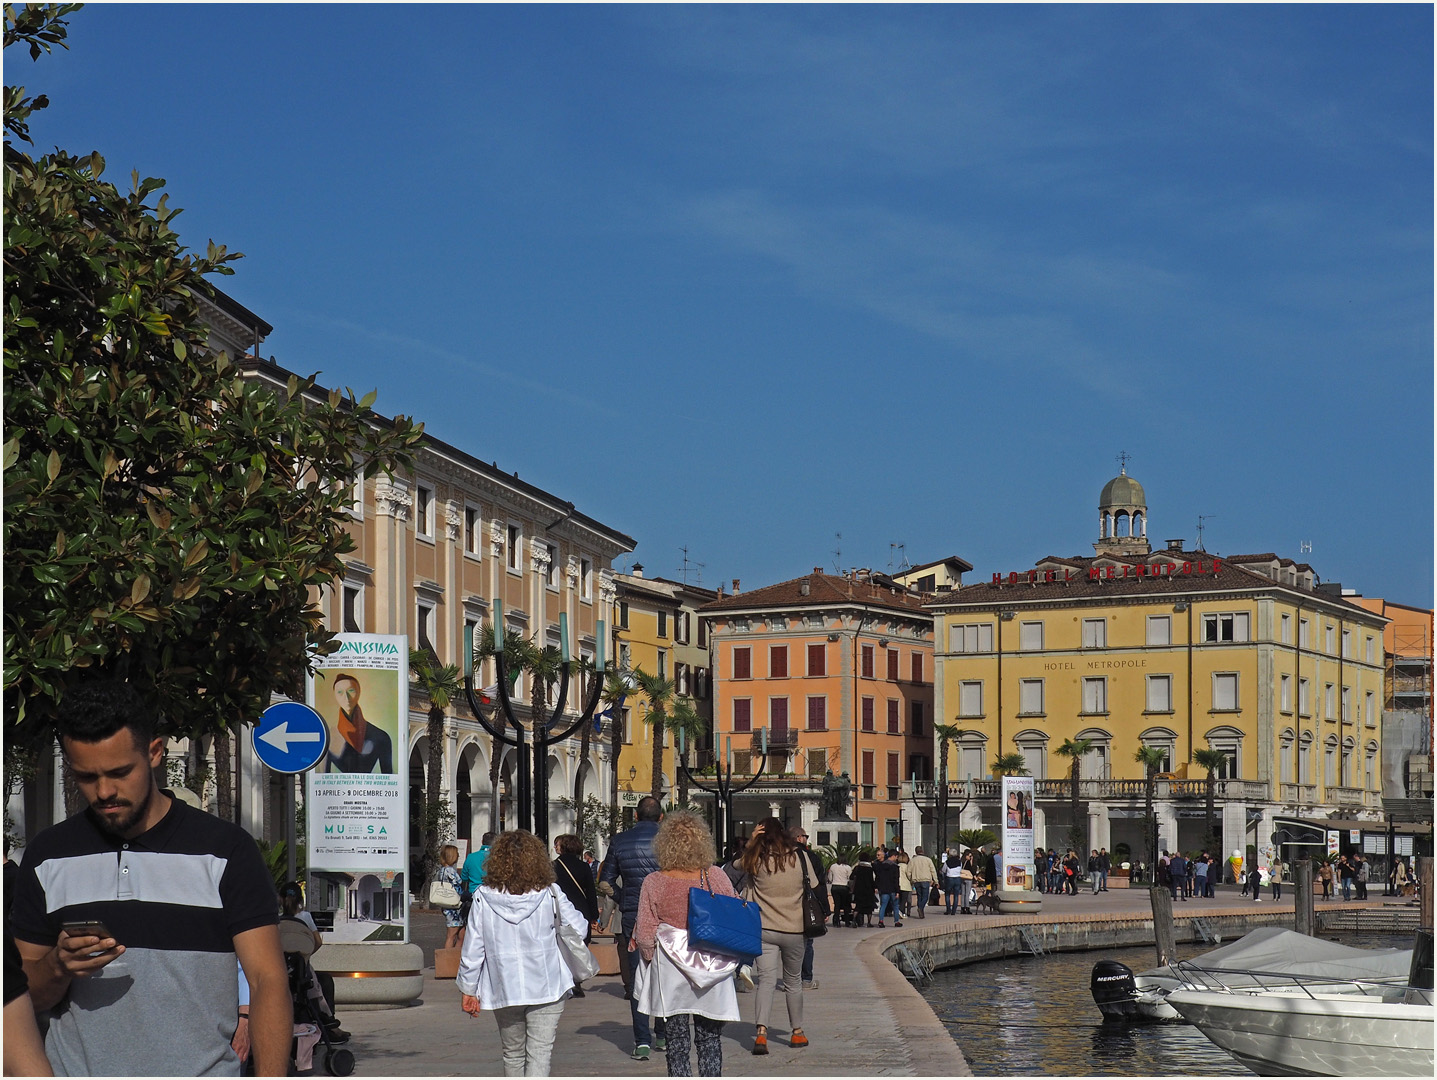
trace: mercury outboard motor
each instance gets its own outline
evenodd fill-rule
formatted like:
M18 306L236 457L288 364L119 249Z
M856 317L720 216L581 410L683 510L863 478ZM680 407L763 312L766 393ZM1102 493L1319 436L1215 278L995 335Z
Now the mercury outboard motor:
M1090 987L1093 998L1106 1021L1133 1021L1141 1019L1136 1002L1137 991L1134 974L1130 968L1116 961L1104 960L1095 964L1092 971Z

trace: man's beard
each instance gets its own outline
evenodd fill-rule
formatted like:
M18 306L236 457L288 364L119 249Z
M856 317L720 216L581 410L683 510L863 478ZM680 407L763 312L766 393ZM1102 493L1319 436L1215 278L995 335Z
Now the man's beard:
M138 804L130 804L122 801L111 803L94 803L92 806L101 828L106 832L115 836L122 836L145 816L154 790L152 785ZM102 812L102 807L121 807L128 806L130 811L117 817L112 817Z

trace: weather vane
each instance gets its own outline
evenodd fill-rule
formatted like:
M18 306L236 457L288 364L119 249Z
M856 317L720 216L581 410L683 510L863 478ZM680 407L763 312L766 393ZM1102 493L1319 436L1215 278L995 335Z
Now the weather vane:
M1131 459L1131 455L1125 451L1121 451L1114 460L1118 460L1120 464L1120 471L1124 476L1126 473L1126 462Z

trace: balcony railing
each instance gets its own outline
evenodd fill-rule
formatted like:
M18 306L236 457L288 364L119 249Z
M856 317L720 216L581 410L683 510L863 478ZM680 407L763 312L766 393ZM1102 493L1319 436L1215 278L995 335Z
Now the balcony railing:
M1317 802L1317 787L1313 784L1302 784L1282 783L1281 788L1281 798L1284 803L1293 804L1313 804Z
M1079 797L1083 800L1145 800L1148 783L1144 780L1128 779L1116 780L1079 780ZM1156 780L1154 788L1154 799L1165 801L1188 801L1205 802L1207 795L1207 780ZM1214 783L1215 800L1266 801L1269 797L1269 786L1266 782L1224 778ZM1035 780L1035 798L1040 801L1070 801L1072 782L1067 779ZM975 799L998 799L1001 795L1001 781L972 781L972 794ZM935 800L939 784L921 781L911 785L913 796L921 802ZM962 801L968 789L964 781L949 781L949 801Z
M1366 792L1361 789L1345 787L1327 787L1327 801L1339 806L1366 806Z
M798 730L787 728L775 729L770 727L767 731L768 745L770 753L779 752L787 753L797 748L798 744ZM753 752L761 752L764 729L758 729L752 733L750 746Z

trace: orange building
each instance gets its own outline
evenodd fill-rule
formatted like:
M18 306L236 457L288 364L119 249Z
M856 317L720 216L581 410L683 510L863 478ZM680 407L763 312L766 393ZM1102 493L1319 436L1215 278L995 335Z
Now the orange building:
M1383 795L1390 798L1431 798L1433 793L1432 740L1433 730L1433 669L1434 611L1382 599L1348 595L1343 598L1389 620L1384 632Z
M862 571L836 577L816 568L812 574L745 593L723 596L699 610L707 622L714 669L714 746L720 761L733 761L735 778L763 769L764 776L735 801L736 833L746 834L749 825L772 814L790 825L802 824L817 843L873 843L906 833L909 846L917 842L919 810L902 799L909 778L932 778L933 663L932 617L922 609L923 597L884 575ZM826 773L851 781L850 829L829 828L820 823L820 798Z

